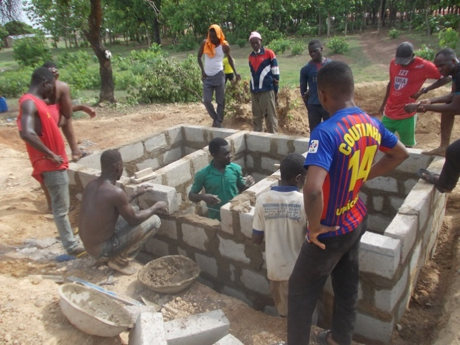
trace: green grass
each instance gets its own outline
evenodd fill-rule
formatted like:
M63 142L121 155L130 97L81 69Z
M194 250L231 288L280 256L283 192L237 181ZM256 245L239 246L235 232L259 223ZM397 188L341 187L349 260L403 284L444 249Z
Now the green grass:
M363 52L360 35L350 35L345 38L351 49L343 55L335 55L331 56L329 50L326 45L328 39L324 37L320 38L324 48L324 55L333 59L345 61L349 64L353 71L356 83L367 81L380 81L387 80L389 60L380 61L378 62L370 60ZM280 67L281 80L280 86L298 87L299 81L299 71L310 59L306 48L303 54L294 56L290 54L290 51L277 55L278 63ZM375 39L376 44L387 45L393 44L407 40L411 41L415 47L420 47L422 43L427 45L436 51L439 48L437 35L433 34L431 37L426 37L423 33L415 32L410 33L402 31L400 36L395 40L390 38L387 32L383 31L379 38ZM242 76L243 80L250 80L250 75L248 64L248 56L251 52L250 45L242 48L235 44L231 46L231 53L234 58L238 73ZM13 57L13 50L9 48L0 50L0 75L3 70L9 70L19 68ZM130 52L135 49L145 49L146 45L141 45L130 42L127 47L124 43L106 46L111 51L113 55L119 54L124 57L129 56ZM198 49L187 51L177 52L172 45L165 45L163 48L168 54L170 58L181 60L185 59L189 54L196 56ZM53 57L56 58L65 51L72 51L83 50L93 56L94 54L91 48L65 48L64 43L60 42L57 48L52 49ZM302 41L306 47L308 43L313 37L305 37L303 38L295 38L296 41ZM127 72L120 71L114 66L115 73L122 74ZM97 63L91 62L88 67L97 67ZM92 95L97 95L98 91L87 91ZM365 33L362 35L373 34L371 33Z

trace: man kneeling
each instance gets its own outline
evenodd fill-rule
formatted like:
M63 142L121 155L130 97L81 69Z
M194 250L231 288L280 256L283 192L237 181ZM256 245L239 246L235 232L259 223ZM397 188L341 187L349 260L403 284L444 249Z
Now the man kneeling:
M140 250L144 243L156 233L161 223L159 217L153 214L159 210L167 210L167 204L161 201L144 210L139 210L130 206L130 202L151 189L140 187L129 199L122 189L116 186L116 181L121 178L123 171L123 163L120 153L116 150L106 150L101 156L101 175L87 185L84 191L79 218L79 234L88 253L96 259L108 258L108 267L128 275L134 274L136 270L130 264Z

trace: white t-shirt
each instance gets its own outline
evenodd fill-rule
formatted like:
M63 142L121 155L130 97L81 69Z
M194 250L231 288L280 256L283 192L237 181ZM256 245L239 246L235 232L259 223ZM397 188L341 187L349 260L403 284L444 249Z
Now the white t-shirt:
M204 70L206 74L207 75L211 77L211 76L215 76L217 74L221 71L223 71L223 62L224 54L223 50L222 45L218 45L220 46L215 47L215 53L214 57L210 58L207 54L204 54L205 59L204 64Z
M305 238L307 223L302 193L298 192L297 188L289 186L274 186L271 191L262 194L256 199L255 212L253 222L253 230L264 232L266 245L266 262L268 279L275 281L284 281L289 279Z

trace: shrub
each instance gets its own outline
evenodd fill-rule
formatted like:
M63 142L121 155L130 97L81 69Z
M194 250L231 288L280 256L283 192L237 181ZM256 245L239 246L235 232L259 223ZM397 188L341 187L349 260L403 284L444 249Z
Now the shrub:
M264 26L256 28L258 29L255 30L260 33L262 37L264 45L267 46L274 40L283 38L283 34L277 30L272 30Z
M302 55L302 54L305 49L305 44L302 42L299 41L292 44L291 50L291 54L294 55Z
M244 48L247 42L247 39L239 39L238 38L237 43L240 48Z
M32 67L41 65L45 62L51 60L51 51L46 42L44 36L38 35L34 37L25 38L18 40L14 43L13 50L13 57L16 62L21 66L32 66Z
M31 80L31 76L34 68L29 67L25 67L17 70L0 73L0 95L7 97L12 97L16 98L19 97L27 91Z
M458 43L459 37L457 31L451 28L448 28L443 30L438 33L439 43L440 47L448 47L454 50L456 49Z
M329 40L327 44L327 47L332 50L331 51L332 54L343 54L349 50L349 46L345 39L343 38L334 36L334 37Z
M128 103L133 104L137 102L151 103L156 102L187 102L200 100L202 88L201 81L201 72L199 68L194 55L190 55L186 60L179 62L171 59L167 59L163 56L159 56L154 64L146 67L143 74L135 77L132 84L128 89Z
M399 30L398 30L394 28L389 31L389 36L393 39L394 39L398 38L400 33Z
M67 67L68 65L72 64L77 65L82 67L86 66L91 62L92 58L87 52L80 50L81 51L71 52L63 52L58 58L58 62L57 64L59 68Z
M310 26L308 22L304 20L300 23L300 24L297 29L296 34L302 36L309 36L316 35L318 32L318 26Z
M429 61L433 61L434 59L435 54L434 50L428 47L424 44L422 44L420 49L419 49L414 52L416 56L418 56L424 59Z
M195 50L198 46L198 43L196 38L194 34L190 33L188 33L181 37L180 38L178 43L176 46L176 50L181 51Z
M282 54L287 50L291 48L291 44L290 40L283 38L278 38L280 39L275 39L270 42L268 46L268 48L272 49L276 54Z

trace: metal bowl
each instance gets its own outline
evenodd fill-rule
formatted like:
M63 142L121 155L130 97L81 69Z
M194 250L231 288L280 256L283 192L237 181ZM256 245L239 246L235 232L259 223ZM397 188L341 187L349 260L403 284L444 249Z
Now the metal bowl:
M88 334L104 337L113 337L128 329L133 327L130 314L120 305L108 297L96 291L80 285L74 284L65 284L59 287L60 302L60 306L63 313L71 324L80 330Z
M192 260L182 255L169 255L149 262L139 271L138 278L142 283L154 291L164 293L176 293L185 289L191 285L195 279L199 276L200 272L199 266Z

